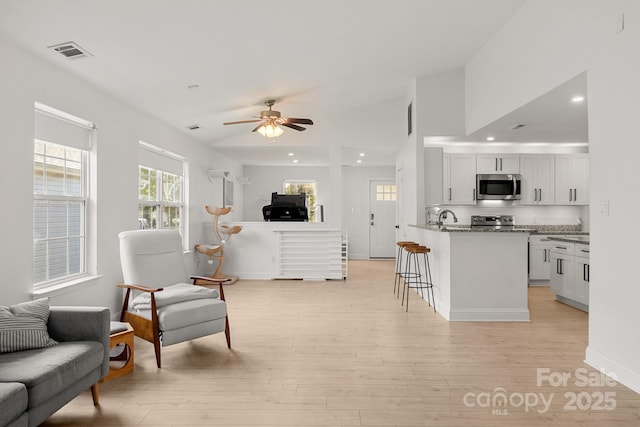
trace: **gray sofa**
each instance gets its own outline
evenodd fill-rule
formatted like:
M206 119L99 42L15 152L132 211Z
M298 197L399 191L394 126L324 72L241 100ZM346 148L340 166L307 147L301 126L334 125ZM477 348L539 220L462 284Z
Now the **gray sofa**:
M94 404L98 404L98 381L109 372L110 313L108 308L98 307L51 307L47 327L50 337L60 343L51 347L0 354L0 426L37 426L63 406L85 390L92 388Z

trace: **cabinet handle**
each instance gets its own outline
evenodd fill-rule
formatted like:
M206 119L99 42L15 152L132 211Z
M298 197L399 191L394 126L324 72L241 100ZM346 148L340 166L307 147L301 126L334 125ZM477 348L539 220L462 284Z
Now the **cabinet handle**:
M495 158L495 170L498 171L498 158Z
M476 190L475 188L471 191L473 191L473 199L475 202L476 198Z
M538 201L542 201L542 189L538 189L538 193L539 197Z
M567 248L568 247L559 246L555 246L556 249L562 249L566 250Z
M537 189L534 189L534 201L537 201Z
M504 159L500 158L500 171L501 171L503 170L502 161Z
M586 264L587 276L586 282L590 282L590 264Z
M449 201L453 200L452 199L452 190L450 186L449 191Z
M547 260L547 258L546 249L543 249L543 261L546 262Z
M572 189L569 189L570 199L569 201L573 201L573 194Z
M577 201L577 189L572 190L574 191L574 201Z

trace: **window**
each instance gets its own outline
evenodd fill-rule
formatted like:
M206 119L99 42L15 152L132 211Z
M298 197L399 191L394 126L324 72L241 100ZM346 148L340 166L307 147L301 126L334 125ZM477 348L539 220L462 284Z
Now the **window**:
M396 184L376 184L376 201L396 201Z
M138 186L139 191L138 229L177 229L185 239L185 176L186 160L181 157L145 143L141 143Z
M317 182L310 180L285 180L283 188L284 194L295 194L306 193L306 205L308 209L309 217L309 222L317 222L322 220L319 210L320 208L317 204Z
M87 213L89 196L88 191L88 175L89 150L95 126L83 120L41 104L36 104L35 115L33 210L33 273L34 289L61 282L68 281L87 274Z

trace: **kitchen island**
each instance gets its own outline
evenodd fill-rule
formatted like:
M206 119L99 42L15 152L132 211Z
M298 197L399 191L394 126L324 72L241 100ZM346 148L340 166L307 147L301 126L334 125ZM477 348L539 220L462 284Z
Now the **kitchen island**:
M528 298L528 239L531 229L512 227L505 229L478 229L467 227L421 225L414 225L409 228L412 234L409 238L431 248L430 261L437 311L448 321L529 321Z

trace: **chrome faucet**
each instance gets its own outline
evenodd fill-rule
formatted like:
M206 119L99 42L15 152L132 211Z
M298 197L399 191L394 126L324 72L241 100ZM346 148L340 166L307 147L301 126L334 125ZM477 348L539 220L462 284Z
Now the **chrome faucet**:
M447 213L451 213L453 216L454 223L458 222L458 220L454 212L448 209L444 209L446 210L442 210L439 214L437 223L439 227L443 225L443 221L442 220L447 218Z

